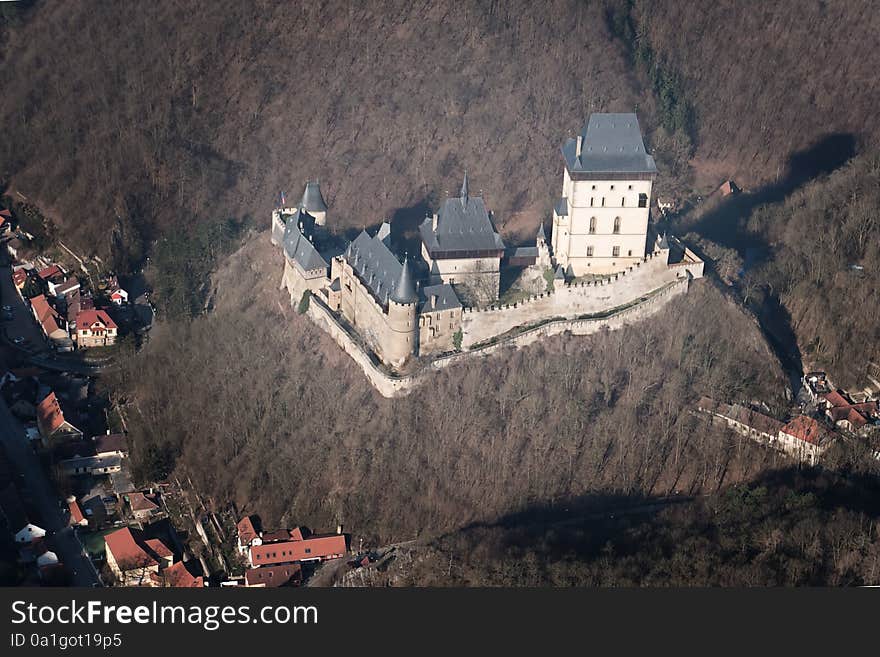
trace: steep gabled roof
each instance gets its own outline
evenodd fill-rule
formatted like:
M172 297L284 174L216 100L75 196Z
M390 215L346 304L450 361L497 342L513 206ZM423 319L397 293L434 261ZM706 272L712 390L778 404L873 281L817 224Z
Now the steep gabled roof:
M180 588L200 588L204 587L204 581L202 576L195 576L190 573L183 561L179 561L163 571L166 584L171 587Z
M322 269L326 270L329 266L308 238L302 232L299 227L299 211L287 220L283 240L283 249L286 256L297 263L304 270L308 271Z
M482 198L469 196L467 176L465 176L459 198L447 198L437 213L437 228L433 228L433 217L426 218L420 226L420 235L428 251L433 254L448 251L499 251L505 248L504 242L494 227Z
M400 283L412 285L411 273L405 273L404 268L379 235L371 237L366 231L362 231L346 250L343 256L377 301L383 305L391 298L395 298ZM414 297L414 285L411 295L409 290L404 290L397 296L401 298Z
M98 310L91 309L87 310L81 310L76 317L76 325L78 331L85 328L89 328L97 324L101 324L108 329L115 329L118 327L104 310Z
M580 155L577 151L577 139L569 139L562 145L562 152L569 172L621 173L638 173L657 174L657 168L653 157L647 154L643 141L637 116L633 113L594 113L590 117L587 125L581 133L582 143Z
M451 285L443 283L438 285L426 286L420 292L421 305L420 312L432 312L462 308L460 301Z
M133 530L127 526L114 532L107 534L104 538L107 550L111 552L119 568L123 571L154 566L158 564L157 560L147 552L140 542L140 531L136 537Z

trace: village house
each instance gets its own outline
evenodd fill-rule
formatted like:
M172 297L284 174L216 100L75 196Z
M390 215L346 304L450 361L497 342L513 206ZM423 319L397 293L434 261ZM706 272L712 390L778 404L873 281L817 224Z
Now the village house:
M38 271L37 276L42 282L48 286L51 283L59 283L64 282L65 274L61 267L56 264L52 264Z
M717 402L707 397L702 397L698 403L699 410L723 421L731 428L744 435L760 442L770 443L778 438L778 434L784 423L746 407L736 404L726 404Z
M116 286L107 290L107 296L113 304L119 306L128 303L129 296L127 291L118 286Z
M76 496L69 496L66 501L67 501L69 516L69 524L72 526L86 527L90 523L81 505Z
M274 566L269 566L258 568L251 568L245 571L244 581L246 587L256 587L271 588L287 586L299 586L302 581L302 568L299 563Z
M70 339L67 331L59 326L59 320L65 322L53 307L49 303L45 296L41 294L33 298L29 299L32 311L36 319L40 325L45 336L54 343L59 344L65 343Z
M173 552L160 539L146 539L141 531L130 527L125 527L105 535L107 563L117 580L125 586L158 586L160 582L159 573L173 564Z
M49 447L50 442L73 440L80 440L84 437L81 431L66 420L55 393L50 391L37 405L36 410L37 427L44 447Z
M428 265L431 285L448 284L454 288L456 295L474 305L480 305L499 299L501 259L505 256L505 245L493 224L482 197L470 196L467 175L465 171L459 198L446 198L437 212L424 220L419 229L422 243L422 257Z
M46 531L29 520L28 516L15 485L10 484L0 490L0 514L7 530L20 550L31 546L46 536Z
M833 437L814 419L800 414L780 429L778 435L777 444L780 449L801 461L807 462L811 465L815 465L821 456L830 446L833 441Z
M553 210L552 249L557 263L574 276L590 274L606 274L621 271L643 259L646 252L652 183L658 173L654 158L646 152L636 114L629 113L607 114L593 113L586 126L576 138L567 140L562 147L564 166L562 193Z
M246 557L249 569L289 564L322 561L344 557L347 551L346 537L339 528L336 534L316 535L309 534L307 530L298 527L291 530L280 530L273 532L263 532L258 530L259 520L251 515L242 519L238 524L238 551Z
M104 310L81 310L76 317L76 341L79 348L98 347L108 346L114 344L117 336L117 326Z
M176 588L204 588L206 585L204 581L204 577L200 575L193 575L188 568L184 561L179 561L164 570L159 578L160 585Z
M850 400L840 390L834 390L822 394L819 398L820 402L824 407L826 416L839 428L855 433L864 433L876 420L880 419L880 412L877 401L869 401L857 403Z
M146 494L140 491L130 493L127 497L130 508L135 519L141 522L149 520L153 516L160 513L161 509L158 503L158 496L155 494Z
M66 298L80 289L80 282L76 277L72 277L60 283L49 282L49 291L51 295L57 298Z
M23 289L28 279L28 274L26 269L22 268L16 268L13 273L13 281L16 287L19 291Z

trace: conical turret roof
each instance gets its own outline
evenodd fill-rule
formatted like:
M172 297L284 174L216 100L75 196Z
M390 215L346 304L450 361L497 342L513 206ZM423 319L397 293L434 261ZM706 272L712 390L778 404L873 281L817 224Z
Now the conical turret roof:
M309 181L306 184L301 201L301 207L308 212L326 212L328 208L321 193L318 181Z
M406 258L401 269L401 273L390 299L398 303L405 304L416 302L417 298L415 287Z

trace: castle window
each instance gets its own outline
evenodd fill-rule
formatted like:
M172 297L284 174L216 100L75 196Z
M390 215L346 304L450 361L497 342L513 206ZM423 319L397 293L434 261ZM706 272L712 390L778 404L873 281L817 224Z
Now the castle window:
M613 233L615 234L619 234L620 232L620 227L621 221L620 217L615 217L613 227Z
M632 250L629 250L628 252L628 256L632 256Z
M613 192L614 188L614 185L612 185L614 184L610 185L610 188Z
M594 203L594 199L592 196L590 199L590 207L593 207Z
M612 249L612 256L617 258L620 254L620 247L615 245Z
M605 199L606 198L602 197L601 202L601 206L604 207L605 205Z
M586 249L586 256L588 257L592 257L594 252L594 247L592 246L587 246Z
M647 207L647 205L648 199L646 194L640 192L639 196L638 207L643 208Z
M596 230L596 217L592 217L590 218L589 229L589 233L591 234L595 234Z
M592 190L596 190L596 185L592 185Z
M625 207L625 197L622 197L621 202L621 207Z
M633 186L630 184L629 186L628 184L628 189L631 190L632 190Z

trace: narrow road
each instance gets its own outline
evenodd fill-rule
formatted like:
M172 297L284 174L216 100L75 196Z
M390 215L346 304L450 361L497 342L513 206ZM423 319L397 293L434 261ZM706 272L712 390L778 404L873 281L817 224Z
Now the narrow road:
M88 587L101 584L95 566L85 554L82 546L74 530L68 526L67 519L59 506L57 494L43 469L37 456L28 442L24 429L11 413L4 400L0 399L0 438L11 462L15 465L16 471L24 476L24 481L30 495L40 514L38 525L51 534L51 544L68 571L73 586Z

